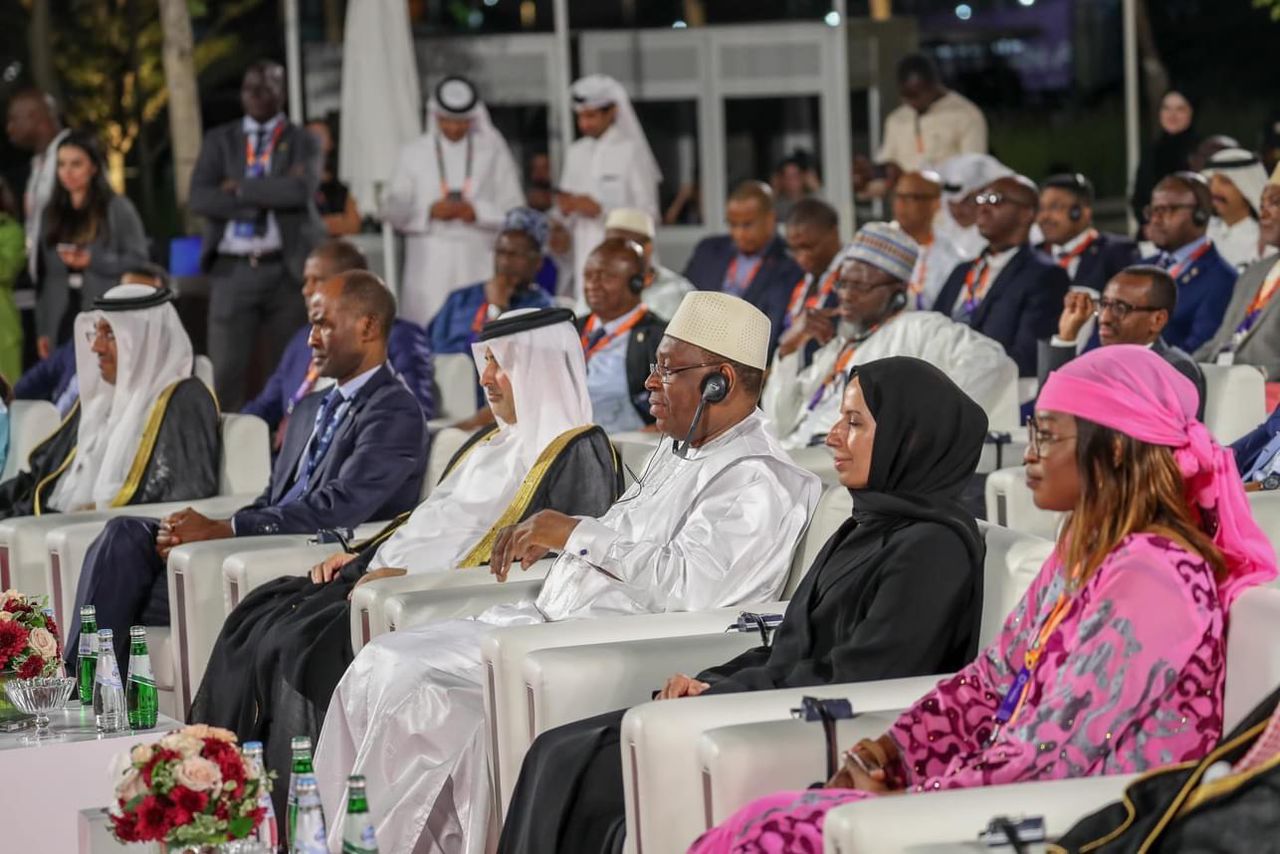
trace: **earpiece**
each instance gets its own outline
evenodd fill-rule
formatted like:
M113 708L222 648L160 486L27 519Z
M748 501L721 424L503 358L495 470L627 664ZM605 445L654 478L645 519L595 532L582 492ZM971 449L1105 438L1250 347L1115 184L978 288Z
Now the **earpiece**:
M895 291L890 301L889 308L890 313L896 312L901 310L907 306L909 299L905 291L899 290Z
M1083 215L1083 209L1081 205L1075 203L1068 211L1068 216L1071 221L1078 222Z
M721 370L706 376L701 383L701 400L706 403L718 403L726 399L729 389L729 379Z
M1196 202L1196 206L1191 215L1193 223L1198 227L1203 227L1208 224L1212 216L1212 204L1208 181L1200 173L1184 170L1172 173L1170 177L1177 180L1194 194Z
M1192 220L1194 224L1200 227L1206 226L1211 219L1211 215L1210 211L1198 205L1194 210L1192 214Z
M630 288L634 293L639 294L644 290L645 284L645 276L642 274L638 274L628 279L628 284Z

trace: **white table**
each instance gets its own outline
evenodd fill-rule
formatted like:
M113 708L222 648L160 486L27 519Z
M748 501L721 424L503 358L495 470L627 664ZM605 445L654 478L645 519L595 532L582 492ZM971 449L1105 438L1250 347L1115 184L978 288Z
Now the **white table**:
M32 730L0 734L0 780L7 781L4 798L0 800L0 826L4 826L3 850L17 852L48 852L52 854L75 854L79 849L79 811L86 808L98 808L114 799L109 771L113 759L137 743L154 742L166 733L182 727L179 722L161 715L155 729L102 735L96 732L92 710L74 703L51 716L51 730L67 735L67 740L25 746L20 740Z

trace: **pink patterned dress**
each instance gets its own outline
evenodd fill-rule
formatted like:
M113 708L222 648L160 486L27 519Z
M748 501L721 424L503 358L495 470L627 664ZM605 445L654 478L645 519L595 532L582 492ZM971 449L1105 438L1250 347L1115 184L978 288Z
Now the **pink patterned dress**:
M1221 736L1225 662L1225 615L1211 566L1163 536L1136 533L1125 538L1066 606L1065 616L1044 641L1040 660L1027 685L1023 707L990 744L995 712L1022 667L1026 652L1067 587L1057 556L1050 557L1006 621L998 638L962 671L946 679L902 715L889 730L901 753L910 792L1135 772L1203 756ZM824 789L781 793L755 801L695 841L690 852L822 852L822 821L829 809L873 795L855 790Z

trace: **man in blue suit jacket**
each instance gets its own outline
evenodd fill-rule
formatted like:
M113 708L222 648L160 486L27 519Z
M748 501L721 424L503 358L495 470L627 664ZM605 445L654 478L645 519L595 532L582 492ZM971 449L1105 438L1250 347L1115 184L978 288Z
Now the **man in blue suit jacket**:
M337 381L334 388L306 396L295 408L267 490L252 504L225 520L210 519L189 507L162 520L122 517L113 518L88 550L76 598L76 606L95 605L100 627L113 629L122 669L127 666L128 630L131 625L169 625L166 561L170 549L182 544L240 536L311 533L328 528L352 528L371 519L389 519L413 507L419 499L429 440L419 402L387 365L387 340L395 314L395 300L380 279L366 271L352 271L321 283L310 303L311 343L320 373ZM73 622L67 660L74 663L77 626Z
M777 224L772 191L767 184L757 181L745 181L735 189L726 203L726 218L730 234L706 237L698 243L684 271L684 276L699 289L721 291L743 298L758 308L769 317L772 329L770 353L780 336L790 297L796 285L804 279L805 273L788 254L785 242L777 235Z
M1239 472L1246 481L1261 481L1272 471L1273 461L1280 452L1280 406L1278 406L1261 425L1231 444Z
M260 394L240 411L263 418L273 434L272 451L277 452L283 442L287 420L300 400L312 392L319 376L314 366L309 341L311 328L309 323L298 329L289 342L278 365ZM435 416L432 355L426 331L412 322L395 318L388 341L388 357L391 366L418 400L426 420ZM320 283L349 270L368 270L366 257L355 245L345 240L333 239L320 245L309 254L304 264L302 293L304 305L308 305Z
M1222 258L1205 233L1212 211L1212 201L1207 181L1195 172L1177 172L1161 180L1154 189L1151 203L1146 210L1148 221L1147 236L1162 252L1146 261L1166 269L1176 282L1178 289L1177 307L1163 334L1164 339L1171 345L1192 354L1216 334L1230 302L1238 273L1232 265Z
M1057 329L1057 320L1070 282L1066 272L1032 247L1027 239L1037 213L1039 194L1035 184L1021 175L999 178L977 195L979 232L989 242L980 258L958 265L945 282L933 308L1001 343L1018 366L1020 376L1036 377L1038 342L1051 337Z

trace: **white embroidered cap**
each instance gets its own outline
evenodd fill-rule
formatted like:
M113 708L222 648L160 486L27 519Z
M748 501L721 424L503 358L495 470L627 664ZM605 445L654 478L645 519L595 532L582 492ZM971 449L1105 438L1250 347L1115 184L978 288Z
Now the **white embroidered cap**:
M709 291L695 291L686 295L668 325L665 334L730 360L761 370L766 369L771 331L771 325L767 316L757 308L744 300L725 293Z
M655 235L655 227L653 217L641 210L633 208L617 208L610 212L605 223L605 229L620 229L641 235L649 239L653 239Z

